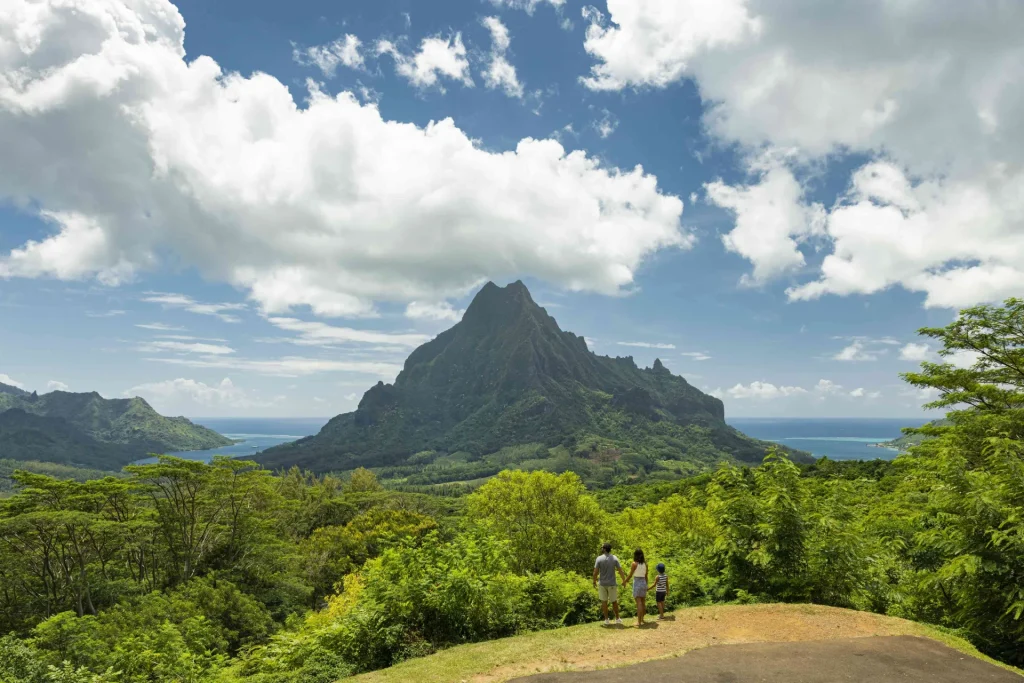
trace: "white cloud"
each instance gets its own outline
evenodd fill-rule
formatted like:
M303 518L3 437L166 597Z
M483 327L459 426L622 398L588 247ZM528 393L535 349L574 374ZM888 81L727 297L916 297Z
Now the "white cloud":
M123 310L114 310L110 310L103 312L86 312L86 316L92 318L104 318L115 317L123 315L127 312Z
M170 325L162 323L144 323L142 324L136 324L135 327L148 330L168 332L173 331L184 331L186 328L179 326Z
M779 159L765 156L750 162L751 171L760 174L758 183L747 186L730 186L718 180L704 185L708 202L733 212L736 226L721 238L727 250L739 254L754 264L753 274L744 277L745 284L759 284L805 265L805 258L799 248L806 240L824 233L824 208L817 204L808 206L803 203L804 190L793 174Z
M68 391L69 387L66 383L54 380L49 380L46 385L47 391Z
M737 384L724 392L728 396L735 399L771 399L806 394L807 390L797 386L777 386L767 382L755 381L747 385ZM717 393L722 394L720 388Z
M345 400L350 401L355 401L359 399L360 395L356 393L351 393L344 396Z
M617 345L630 347L634 347L654 349L665 349L672 350L676 348L675 344L665 343L637 342L623 342L619 341Z
M900 395L916 399L924 403L931 402L937 399L940 395L940 391L932 387L925 387L923 388L907 388L901 391Z
M405 316L414 319L419 319L458 322L466 311L462 309L455 309L449 302L430 303L413 301L408 304L405 311Z
M470 66L466 56L467 52L461 37L461 33L456 33L453 37L443 38L439 36L423 39L418 52L411 56L402 52L394 42L387 40L379 40L376 46L377 55L389 54L394 60L396 72L418 88L427 88L437 86L444 92L444 87L439 85L439 76L460 82L467 87L473 87L474 83L470 74Z
M149 341L140 345L139 350L148 353L172 352L179 353L192 353L204 355L226 355L235 353L234 349L226 346L220 345L201 343L193 343L177 341Z
M849 396L856 398L864 398L870 400L876 399L881 397L881 392L877 391L867 391L863 388L858 388L849 392Z
M180 308L193 313L214 316L227 323L238 323L242 320L237 316L227 312L247 309L244 304L230 303L210 304L197 302L189 296L171 293L147 292L142 301L150 303L157 303L167 308Z
M874 361L878 359L878 355L874 352L868 351L865 347L864 341L856 340L841 350L833 356L833 360L846 361Z
M927 360L930 356L931 352L930 348L928 344L908 343L900 349L900 359L902 360L918 362Z
M557 9L562 8L565 4L566 0L489 0L496 7L505 7L513 9L518 9L525 10L528 14L532 14L538 6L545 2Z
M924 180L912 186L903 170L887 162L876 162L856 171L846 200L829 211L827 224L834 251L823 259L820 279L788 290L792 299L813 299L826 294L871 294L896 285L926 294L926 307L961 307L981 302L999 300L1024 290L1024 210L1020 195L1024 190L1024 172L992 169L982 177L967 179L948 178Z
M0 50L0 72L19 75L0 90L0 200L41 207L52 220L51 233L0 257L0 277L96 278L111 285L168 261L246 291L265 313L280 314L308 304L317 315L368 315L377 301L429 301L465 295L486 279L535 277L562 288L615 294L630 286L642 262L659 249L690 246L693 238L680 230L682 202L659 192L656 179L640 170L607 168L581 150L569 154L557 141L525 139L508 151L486 151L447 119L423 127L385 120L378 109L344 92L332 98L310 83L308 99L300 106L283 83L268 75L224 73L210 57L184 60L184 20L168 1L83 0L75 3L14 1L0 16L0 35L19 36L14 49Z
M228 341L222 338L202 337L198 337L189 335L165 334L157 335L156 336L162 339L169 339L181 341L205 341L225 343Z
M24 390L25 386L22 382L17 381L8 375L0 372L0 384L11 386Z
M296 46L293 50L293 59L300 64L308 66L313 65L320 69L324 76L328 78L333 78L339 65L354 69L360 70L364 68L365 64L364 58L359 49L362 43L356 35L347 34L342 37L326 45L309 47L302 50Z
M943 362L949 363L960 369L964 369L971 368L982 356L979 352L963 349L953 351L943 356Z
M711 356L705 353L701 352L681 352L680 355L688 357L695 361L703 361L708 360L712 358Z
M391 333L372 330L363 330L329 325L318 321L305 321L293 318L272 317L267 320L280 329L295 333L299 336L292 341L300 345L319 346L354 343L413 348L417 347L430 340L432 336L415 333Z
M492 44L486 68L483 73L485 85L491 89L502 89L509 97L523 98L524 89L518 78L515 67L507 59L506 54L511 41L507 27L495 16L482 18L482 24L491 32Z
M815 392L822 396L829 395L834 395L840 393L844 387L830 380L824 379L820 379L814 388Z
M759 22L748 14L745 0L608 0L607 4L613 26L606 26L603 15L593 7L583 9L583 18L591 22L587 29L585 50L601 62L594 66L589 77L581 79L586 86L595 90L618 90L630 86L648 86L663 87L685 76L691 58L702 52L737 44L749 36L757 36L760 32Z
M584 337L584 340L588 348L588 349L592 350L595 346L597 341L593 338L588 337Z
M602 139L609 137L617 128L619 124L619 120L610 112L604 108L602 118L593 123L593 127Z
M244 408L269 407L274 402L258 400L248 392L234 385L230 378L225 378L217 385L209 385L192 379L179 378L172 380L141 384L122 392L125 397L139 396L150 402L158 412L165 413L186 412L198 406L209 408Z
M592 9L585 47L597 61L584 84L597 90L665 86L691 77L707 105L704 122L711 135L750 154L767 147L795 151L786 163L790 172L847 152L872 158L852 175L848 193L826 213L823 228L825 256L816 279L788 290L794 301L829 295L869 294L896 286L925 294L925 306L955 307L1001 299L1024 290L1024 130L1018 123L1024 116L1024 54L1019 43L1024 21L1024 3L935 3L919 2L829 3L810 13L801 0L608 0L610 23ZM808 231L804 211L818 212L807 204L802 185L781 168L750 187L716 186L728 198L753 202L756 189L763 207L773 196L779 221L761 233L738 214L731 247L753 263L755 279L778 276L803 264L802 243Z
M274 359L251 359L212 355L199 357L163 357L147 358L151 361L196 368L214 368L281 377L297 377L332 372L354 373L376 376L391 382L403 368L400 364L371 361L350 361L288 356Z

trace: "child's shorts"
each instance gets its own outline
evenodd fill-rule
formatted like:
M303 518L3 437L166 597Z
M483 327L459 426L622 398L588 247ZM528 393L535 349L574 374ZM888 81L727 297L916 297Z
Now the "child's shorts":
M656 594L656 602L660 603L665 601L666 597L666 592L662 591L657 591Z

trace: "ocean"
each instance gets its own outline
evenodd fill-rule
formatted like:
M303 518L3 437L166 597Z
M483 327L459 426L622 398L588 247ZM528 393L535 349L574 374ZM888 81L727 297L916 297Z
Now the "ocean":
M756 438L776 442L809 452L818 457L825 456L835 460L870 459L893 459L897 451L869 446L901 436L901 428L923 425L928 420L921 418L872 419L852 418L731 418L726 421L738 430ZM170 455L208 462L216 455L243 457L257 453L267 448L317 433L330 418L192 418L194 422L215 430L229 438L239 440L236 444L212 450L175 453ZM139 462L153 462L152 458Z
M250 456L272 446L293 441L317 433L327 422L330 418L191 418L194 423L210 428L239 443L211 450L181 452L169 454L177 457L208 462L216 455L224 455L236 458ZM155 462L155 457L139 461L143 463Z
M894 439L902 435L901 428L921 426L929 421L923 418L729 418L727 423L750 436L786 445L809 452L818 457L826 456L834 460L851 460L892 459L898 454L895 450L876 447L870 445Z

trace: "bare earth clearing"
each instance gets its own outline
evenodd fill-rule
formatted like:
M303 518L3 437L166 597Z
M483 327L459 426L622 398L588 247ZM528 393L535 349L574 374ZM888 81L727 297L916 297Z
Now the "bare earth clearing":
M790 643L885 636L918 636L945 643L966 658L983 658L967 643L926 625L875 614L820 606L771 604L767 605L726 605L677 610L668 621L650 623L645 629L637 629L634 622L618 628L591 624L458 647L356 678L362 683L419 681L493 683L546 672L590 671L679 656L690 651L713 646L756 643ZM992 671L1009 674L1010 669L987 668ZM647 674L642 669L635 672L645 678ZM724 678L741 682L745 678ZM662 680L687 680L678 678L667 678ZM1011 674L1006 680L1016 680Z

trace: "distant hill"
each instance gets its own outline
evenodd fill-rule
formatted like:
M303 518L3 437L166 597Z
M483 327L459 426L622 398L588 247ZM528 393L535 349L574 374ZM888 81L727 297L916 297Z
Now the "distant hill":
M656 360L651 368L640 369L631 357L610 358L591 353L582 337L561 330L553 317L535 303L524 284L517 282L502 288L490 282L481 289L458 324L412 352L394 384L379 383L364 394L356 411L334 417L319 434L263 451L256 459L273 468L296 465L316 471L343 470L359 466L391 468L380 473L411 483L437 483L489 476L510 465L581 472L591 483L612 483L644 477L667 478L709 469L721 461L759 463L770 444L753 439L725 424L723 402L700 391ZM797 452L796 458L809 461L811 456Z
M0 383L0 458L79 465L109 470L116 469L149 454L214 448L231 444L230 440L207 428L196 425L182 417L169 418L159 415L143 398L105 399L97 393L74 393L57 391L37 396Z
M902 452L908 449L934 437L918 433L905 434L891 441L875 444L877 447L897 449ZM933 426L947 426L951 424L949 420L943 418L929 422L928 425Z

